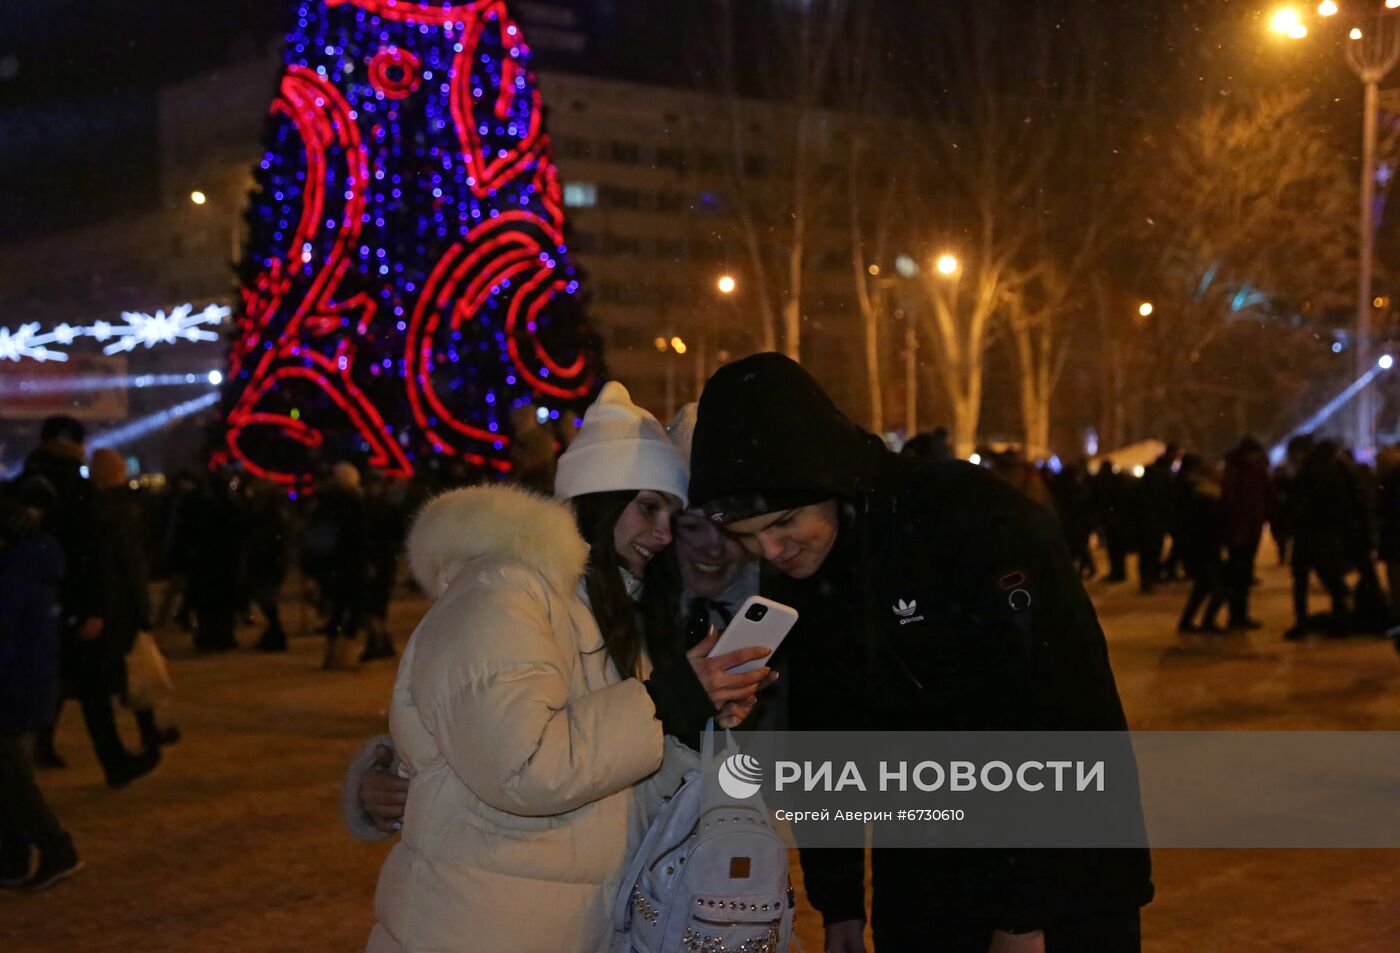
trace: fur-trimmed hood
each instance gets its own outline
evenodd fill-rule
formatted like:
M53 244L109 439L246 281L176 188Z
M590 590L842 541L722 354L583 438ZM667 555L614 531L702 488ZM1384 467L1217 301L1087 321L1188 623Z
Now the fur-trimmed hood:
M579 534L569 505L505 483L451 490L429 501L418 514L406 543L411 571L421 587L434 599L444 593L466 561L489 556L526 566L541 573L549 584L562 593L572 593L584 570L589 548Z

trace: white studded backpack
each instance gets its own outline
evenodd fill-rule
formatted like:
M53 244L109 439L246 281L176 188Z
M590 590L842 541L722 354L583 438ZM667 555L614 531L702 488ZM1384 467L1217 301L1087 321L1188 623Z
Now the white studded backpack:
M760 793L737 799L724 791L718 778L722 764L751 773L756 765L739 753L732 736L726 731L726 750L718 760L714 753L713 719L704 732L700 770L690 772L650 828L623 881L614 909L614 924L621 937L617 948L635 953L785 953L791 940L795 900L790 886L788 849L771 825Z

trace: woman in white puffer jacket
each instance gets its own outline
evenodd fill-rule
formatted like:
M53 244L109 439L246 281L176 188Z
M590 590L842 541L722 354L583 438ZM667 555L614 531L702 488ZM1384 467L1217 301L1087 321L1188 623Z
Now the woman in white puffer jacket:
M560 461L556 493L573 506L502 485L455 490L427 504L407 542L413 572L435 602L412 636L400 662L389 719L394 746L410 781L401 837L381 871L369 953L484 951L491 953L589 953L608 949L612 941L608 917L623 871L663 796L675 790L686 764L682 748L663 733L689 735L723 704L748 698L768 670L736 677L724 674L738 659L651 668L631 602L648 560L670 542L670 516L685 502L686 465L654 418L633 404L622 386L609 383L588 413L576 441Z

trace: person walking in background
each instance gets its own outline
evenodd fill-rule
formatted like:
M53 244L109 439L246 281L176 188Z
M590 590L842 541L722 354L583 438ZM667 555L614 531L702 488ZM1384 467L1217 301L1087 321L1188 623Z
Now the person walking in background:
M1392 623L1400 619L1400 560L1400 445L1391 445L1381 450L1377 458L1378 498L1377 502L1378 518L1378 558L1385 565L1387 586L1389 590L1391 619Z
M1086 462L1079 461L1046 478L1046 482L1063 529L1067 543L1083 578L1092 579L1097 573L1091 542L1094 525L1093 496Z
M153 621L157 629L173 617L176 624L186 631L191 631L194 627L187 598L188 568L190 561L187 553L180 550L178 546L188 538L181 527L188 516L188 506L199 490L199 482L191 473L179 473L174 478L171 490L160 503L156 535L159 542L156 563L166 584Z
M1295 536L1291 556L1293 583L1294 624L1285 634L1285 639L1298 640L1306 637L1313 625L1308 613L1310 577L1315 573L1330 596L1332 610L1329 628L1336 633L1344 632L1348 622L1348 593L1344 578L1347 530L1345 524L1351 509L1338 460L1338 446L1330 441L1314 441L1310 435L1291 440L1287 450L1296 475L1290 485L1289 498Z
M1182 459L1178 475L1186 488L1186 494L1177 509L1177 535L1174 544L1179 551L1192 587L1178 625L1178 631L1184 634L1201 632L1216 633L1221 631L1217 617L1226 600L1222 579L1223 514L1221 510L1222 490L1199 456L1187 453ZM1198 623L1197 616L1203 605L1206 611Z
M1271 477L1274 499L1274 508L1269 522L1270 530L1278 555L1278 565L1283 568L1289 565L1296 521L1294 511L1293 488L1296 472L1291 447L1280 464L1272 468Z
M153 769L159 759L159 750L133 756L123 745L115 721L112 696L124 690L119 635L110 631L107 622L117 578L113 554L91 485L81 471L86 458L85 431L80 422L68 416L48 418L41 427L41 445L26 461L25 477L42 477L56 490L51 507L44 513L44 526L63 549L65 573L58 593L65 621L61 668L66 696L79 700L85 725L109 787L122 787ZM63 766L53 746L53 724L37 733L36 764ZM62 702L53 714L56 724Z
M247 519L236 491L235 479L227 472L220 470L209 474L198 493L190 500L182 527L184 537L177 549L188 554L188 601L195 618L194 645L199 652L221 652L236 649L235 630L236 617L243 588L241 581L245 567Z
M287 635L281 620L280 605L282 590L289 567L290 523L285 490L270 481L258 480L249 487L248 498L247 586L252 603L257 606L264 619L264 628L254 648L263 652L282 652L288 649Z
M304 537L305 570L316 582L327 611L325 630L327 640L323 666L326 670L350 668L353 664L350 654L364 624L369 566L366 514L360 474L353 464L342 462L335 464L314 501L314 509Z
M1093 498L1093 509L1097 517L1096 525L1108 554L1110 569L1104 581L1111 583L1124 582L1127 578L1127 560L1135 534L1133 514L1133 486L1126 475L1122 473L1108 460L1103 460L1091 481L1091 491Z
M1226 456L1221 491L1221 503L1228 556L1225 579L1229 602L1229 629L1250 631L1263 625L1249 615L1249 602L1255 576L1256 560L1264 526L1276 509L1269 473L1267 457L1260 441L1246 435Z
M125 660L133 649L138 633L151 629L151 606L149 590L149 576L139 503L129 485L125 460L115 450L103 448L93 452L90 470L96 513L102 528L100 537L107 549L102 561L110 567L111 581L105 588L104 625L106 658L103 664L109 673L111 693L127 698L128 687ZM162 746L175 744L180 738L179 729L173 726L161 728L152 709L132 708L146 756L157 756Z
M366 643L360 658L361 663L384 658L394 658L396 652L388 627L388 614L398 580L399 560L407 529L407 513L404 494L405 484L400 479L390 483L379 471L371 471L365 478L365 533L367 548L365 614Z
M1161 580L1163 551L1169 526L1173 523L1174 484L1173 471L1179 452L1175 446L1171 445L1146 469L1135 489L1135 511L1138 535L1138 557L1140 592L1151 593Z
M1375 474L1369 465L1356 462L1350 452L1340 452L1337 456L1337 463L1345 490L1348 508L1345 521L1345 564L1356 571L1358 579L1352 594L1350 632L1381 633L1389 628L1389 607L1375 564L1378 487Z
M52 723L56 702L62 622L58 591L64 571L63 550L52 537L41 529L42 511L33 505L36 495L53 496L52 487L38 485L32 477L13 494L0 499L0 888L42 890L79 871L83 866L69 834L65 831L35 782L29 749L34 731Z

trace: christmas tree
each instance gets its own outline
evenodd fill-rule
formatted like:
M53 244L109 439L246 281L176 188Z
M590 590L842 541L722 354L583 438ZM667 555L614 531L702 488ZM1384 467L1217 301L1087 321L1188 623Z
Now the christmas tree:
M258 476L300 486L327 463L348 459L402 477L445 455L504 472L510 469L511 412L534 405L542 418L574 418L596 390L600 370L597 343L583 319L577 276L568 261L560 188L524 39L502 0L450 3L401 0L310 0L297 5L249 208L237 315L224 392L226 457Z

